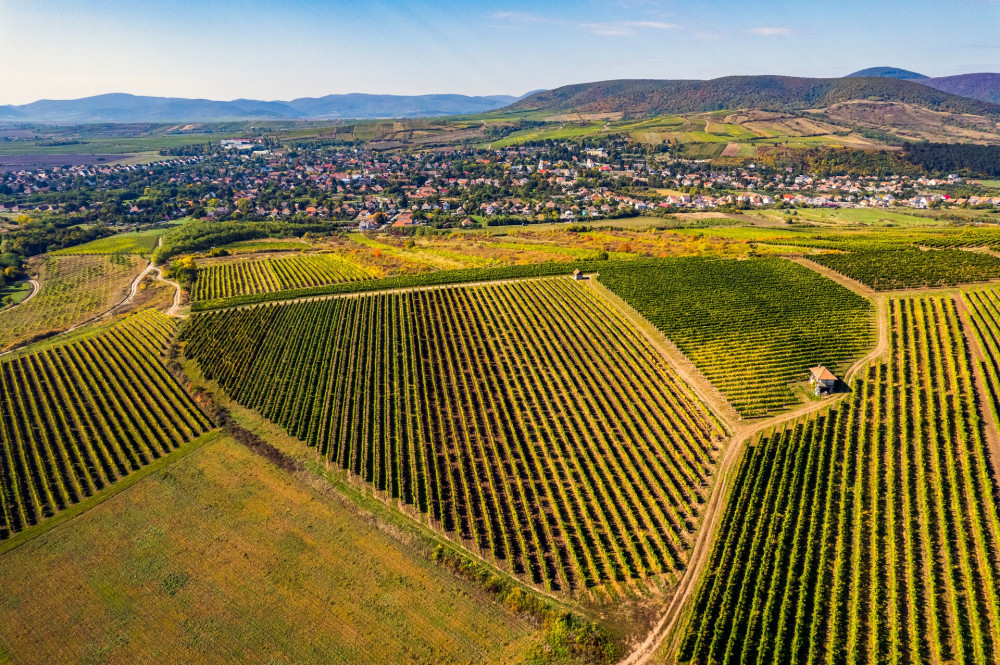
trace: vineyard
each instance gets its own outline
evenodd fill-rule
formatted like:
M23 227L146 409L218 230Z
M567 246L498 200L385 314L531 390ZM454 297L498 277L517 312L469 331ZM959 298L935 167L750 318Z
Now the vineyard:
M722 433L718 424L638 332L605 305L591 289L567 279L540 279L227 310L194 316L182 334L186 353L239 403L255 409L388 497L397 498L406 512L425 516L434 527L520 578L550 590L589 593L596 598L632 595L671 581L684 566Z
M910 288L952 286L962 284L987 281L1000 278L1000 259L987 254L953 249L923 251L914 250L868 250L810 256L812 260L879 291Z
M130 282L143 270L144 262L138 256L118 254L109 256L103 255L44 257L38 267L40 287L39 294L27 302L0 313L0 350L19 344L35 336L71 327L113 307L126 296Z
M1000 499L989 461L984 426L976 409L972 355L962 331L956 302L948 297L890 300L891 352L886 363L872 366L838 407L768 435L747 450L734 485L680 651L679 661L695 663L995 663L1000 657Z
M196 301L210 300L245 295L259 294L370 279L371 275L348 261L331 254L314 254L272 259L263 259L222 263L200 268L192 290L192 299Z
M0 408L4 414L0 428L0 535L2 540L89 496L203 433L209 423L156 359L163 352L173 331L173 321L153 310L145 310L95 335L0 361Z
M446 285L450 284L560 275L567 275L577 268L585 272L591 272L608 265L607 261L556 262L522 265L514 265L490 268L474 268L438 271L418 274L407 274L391 277L305 288L286 291L254 294L194 302L192 306L193 312L220 308L269 302L314 296L331 295Z
M743 261L695 258L609 264L600 269L600 281L620 296L660 329L724 395L742 417L760 417L798 401L789 384L807 379L808 368L819 365L842 369L871 345L872 336L872 310L869 301L802 266L780 259L758 259Z
M970 291L963 294L963 301L968 311L971 329L983 352L983 357L978 363L984 380L987 405L995 422L1000 428L1000 292L993 289Z

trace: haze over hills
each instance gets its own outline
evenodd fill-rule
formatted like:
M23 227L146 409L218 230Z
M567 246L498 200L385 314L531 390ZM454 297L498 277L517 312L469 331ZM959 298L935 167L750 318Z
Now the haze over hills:
M0 120L20 122L57 123L201 122L231 120L320 120L346 118L409 118L477 113L499 109L517 101L519 97L500 95L478 97L453 94L434 94L413 96L356 94L329 95L316 98L301 98L289 101L264 101L244 99L229 101L141 96L126 94L107 94L73 100L42 100L18 106L0 106Z
M938 111L994 116L1000 116L1000 106L941 91L914 81L883 77L850 77L834 79L801 78L778 76L730 76L707 81L691 80L615 80L571 85L531 95L515 103L512 108L522 110L570 111L593 113L621 113L628 117L642 117L673 113L685 113L747 108L786 111L820 108L854 100L898 102Z

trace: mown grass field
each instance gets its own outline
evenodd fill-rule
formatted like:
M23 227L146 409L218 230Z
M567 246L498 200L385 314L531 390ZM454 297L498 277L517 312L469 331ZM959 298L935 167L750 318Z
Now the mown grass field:
M0 556L0 659L24 664L173 662L208 663L411 663L444 662L514 663L542 638L540 628L513 615L470 584L430 562L426 555L382 532L353 509L306 486L228 437L220 437L94 508Z
M79 245L50 252L51 256L77 255L120 254L118 253L149 255L156 246L159 238L164 231L160 228L144 231L118 234Z

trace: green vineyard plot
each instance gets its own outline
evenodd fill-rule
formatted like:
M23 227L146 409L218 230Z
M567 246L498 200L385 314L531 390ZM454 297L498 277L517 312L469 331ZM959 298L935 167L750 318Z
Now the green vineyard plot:
M809 368L818 365L842 369L872 344L872 306L866 299L800 265L780 259L727 260L706 258L683 258L607 265L600 270L600 281L658 327L722 393L742 417L764 416L798 401L789 385L807 378Z
M39 260L37 271L40 288L37 295L24 303L0 312L0 351L25 343L34 338L77 325L113 307L128 294L130 282L142 272L145 263L138 255L122 254L106 255L60 256L47 255Z
M836 408L766 436L746 451L679 651L681 663L833 663L934 662L995 663L1000 655L1000 514L997 487L987 455L986 433L976 409L972 360L954 299L936 298L890 300L891 352L887 362L870 367L848 398Z
M86 498L207 431L208 421L157 360L173 333L173 321L152 310L145 310L100 333L0 361L0 409L3 413L0 437L0 539L4 539Z
M349 470L459 542L522 579L554 591L628 595L670 582L685 564L722 435L719 425L646 340L585 285L558 278L365 296L221 311L194 316L182 335L186 352L239 403L257 410L343 468Z
M266 293L371 279L371 275L361 268L331 254L315 254L272 259L264 259L223 263L200 268L192 290L192 300L200 301Z
M988 254L952 249L924 251L914 250L860 250L847 253L834 253L812 256L812 260L878 291L925 287L938 287L989 281L1000 277L1000 259Z

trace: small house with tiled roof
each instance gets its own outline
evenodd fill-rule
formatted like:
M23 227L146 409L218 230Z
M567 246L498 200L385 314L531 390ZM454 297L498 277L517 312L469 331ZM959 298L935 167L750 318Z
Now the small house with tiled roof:
M824 366L818 366L810 369L810 382L815 388L815 395L828 395L833 393L837 383L838 379L831 371Z

